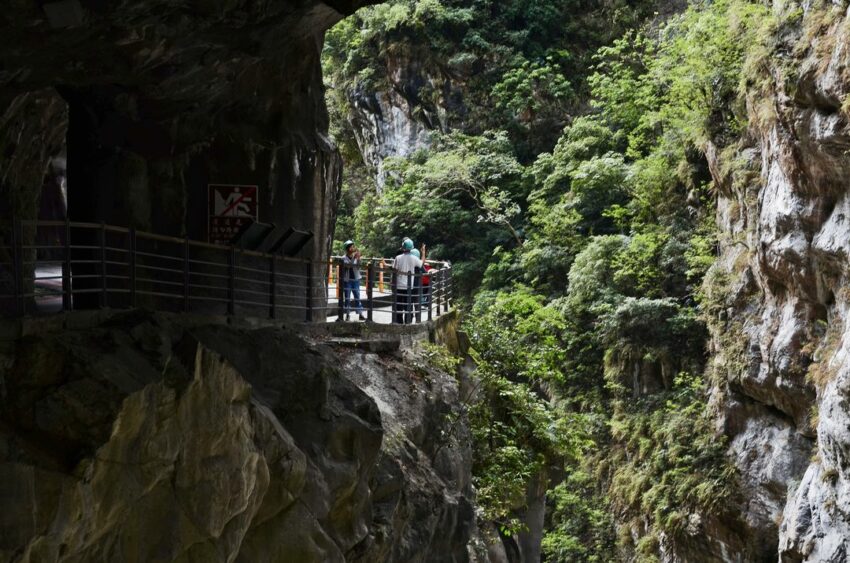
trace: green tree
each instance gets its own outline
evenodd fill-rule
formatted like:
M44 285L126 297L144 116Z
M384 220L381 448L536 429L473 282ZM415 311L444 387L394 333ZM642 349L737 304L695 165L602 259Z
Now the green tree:
M735 495L734 472L724 457L725 442L714 433L707 405L704 372L706 334L697 290L712 259L716 239L711 179L703 152L709 141L721 148L734 143L745 127L741 84L746 82L745 61L765 49L761 35L773 19L765 5L743 0L691 4L683 13L641 25L650 3L531 0L428 0L398 0L360 14L352 29L340 29L331 58L341 64L332 71L346 96L386 76L386 62L401 53L434 52L440 63L428 69L447 79L439 89L428 83L415 93L426 104L460 84L464 94L443 118L464 132L437 136L433 147L388 163L391 178L383 194L367 195L356 211L356 229L374 250L392 251L403 234L431 243L435 256L453 260L466 294L475 295L465 320L478 366L478 385L469 406L474 452L474 477L484 518L516 532L528 484L543 473L552 477L544 552L548 561L608 561L620 556L653 561L661 533L677 538L693 514L711 516L723 513ZM617 526L646 531L642 539L615 533Z
M523 241L519 223L522 212L519 202L525 199L527 190L522 168L513 155L511 146L504 133L490 133L480 136L456 134L435 137L434 146L407 159L387 160L388 182L382 194L369 197L356 211L356 225L358 236L373 253L385 255L393 255L404 235L428 244L430 257L449 260L455 264L455 278L462 293L469 294L479 283L494 248L521 245Z

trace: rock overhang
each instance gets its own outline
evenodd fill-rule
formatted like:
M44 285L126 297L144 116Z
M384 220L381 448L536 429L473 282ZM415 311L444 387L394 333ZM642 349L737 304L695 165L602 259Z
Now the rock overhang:
M304 252L316 259L326 254L333 228L336 196L341 178L341 160L328 139L320 56L325 30L369 1L197 0L182 2L161 0L106 2L98 0L63 0L42 2L17 0L0 17L0 141L6 161L0 167L6 179L0 189L10 204L1 214L15 214L24 219L34 218L46 162L67 152L68 216L79 221L100 221L200 239L207 238L206 204L208 183L260 185L258 220L285 224L315 232L315 243ZM25 138L14 138L22 123L31 125ZM42 145L43 150L25 154L22 145ZM49 137L37 132L46 129L56 132ZM55 110L64 101L65 112Z

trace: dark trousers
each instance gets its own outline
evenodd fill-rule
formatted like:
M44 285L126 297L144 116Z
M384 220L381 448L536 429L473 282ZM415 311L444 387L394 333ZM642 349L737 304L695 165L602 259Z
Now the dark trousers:
M412 289L396 289L395 298L394 322L397 324L408 324L412 323L413 315L411 311L412 299Z

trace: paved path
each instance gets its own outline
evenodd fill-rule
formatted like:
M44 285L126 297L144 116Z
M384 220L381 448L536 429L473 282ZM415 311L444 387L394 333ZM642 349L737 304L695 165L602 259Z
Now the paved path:
M392 324L392 301L393 297L387 285L384 291L379 291L377 286L373 291L373 302L375 303L373 311L373 322L380 324ZM331 282L328 287L328 307L327 322L337 322L338 318L338 304L336 284ZM362 286L360 292L361 301L364 307L364 316L367 316L366 310L366 294L365 290ZM421 321L427 321L427 308L421 309ZM350 316L352 322L358 322L356 312L352 312ZM435 310L431 316L436 316Z
M35 292L36 296L35 301L38 312L43 313L57 313L62 311L62 266L58 264L50 265L39 263L35 270Z

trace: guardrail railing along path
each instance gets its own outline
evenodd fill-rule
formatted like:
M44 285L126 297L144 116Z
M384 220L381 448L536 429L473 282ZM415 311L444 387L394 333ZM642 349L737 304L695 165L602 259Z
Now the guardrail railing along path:
M7 317L34 316L81 309L142 307L154 310L314 322L339 321L346 317L344 284L338 283L344 274L341 256L322 262L257 252L103 224L66 221L14 221L1 229L6 236L0 248L0 315ZM421 322L448 312L453 299L451 269L447 263L429 261L430 271L406 275L410 291L394 291L396 279L391 267L392 258L362 259L360 297L367 320L375 322ZM356 307L349 312L356 317Z

